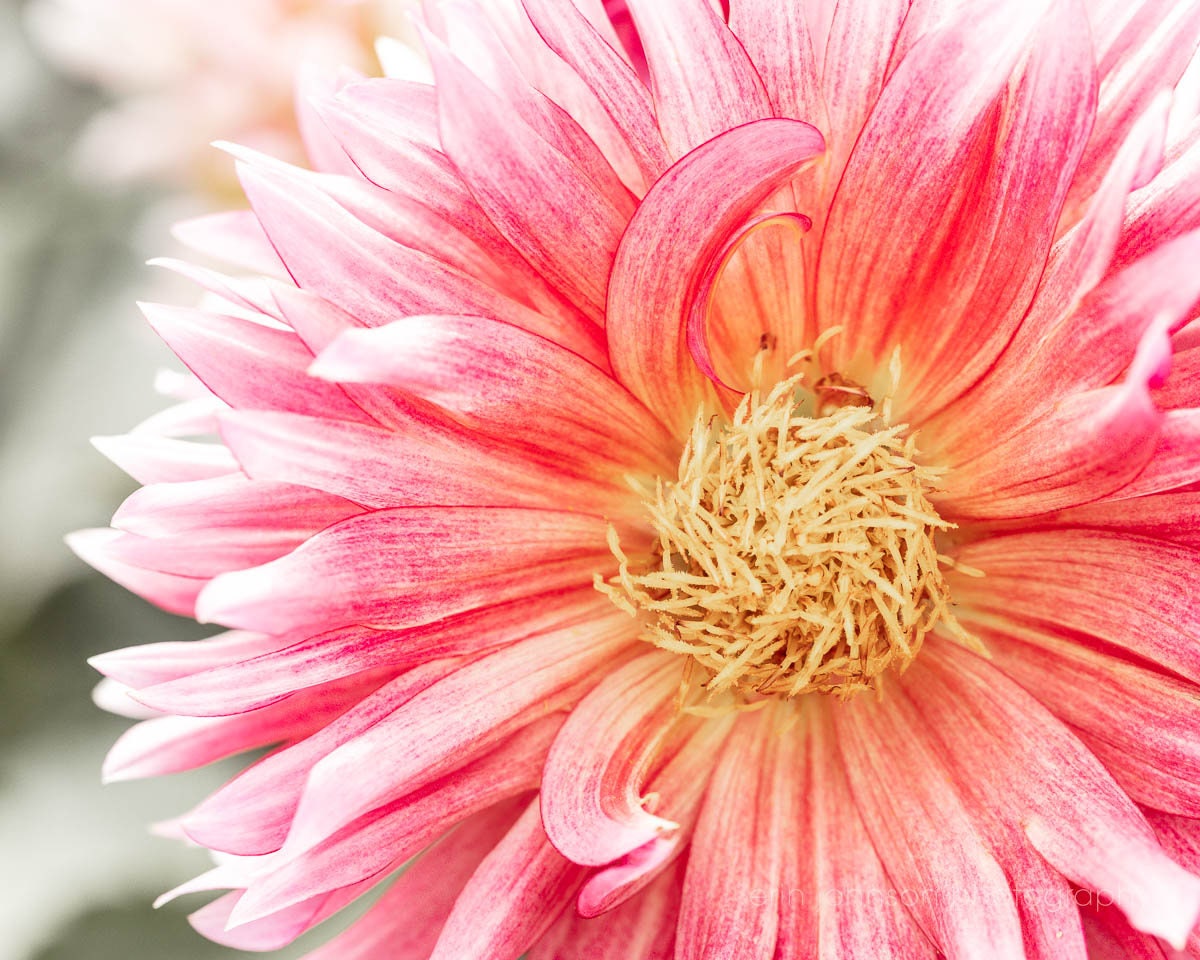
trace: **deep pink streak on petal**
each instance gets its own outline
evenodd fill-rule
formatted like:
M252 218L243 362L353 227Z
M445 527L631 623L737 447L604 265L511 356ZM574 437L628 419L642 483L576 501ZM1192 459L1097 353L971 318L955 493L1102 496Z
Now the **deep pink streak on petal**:
M1200 490L1175 490L1124 499L1108 499L1057 513L1032 522L1034 528L1064 529L1074 527L1130 534L1173 542L1200 550Z
M353 820L489 748L497 739L551 711L572 708L595 681L595 674L604 664L618 665L628 657L635 637L626 615L614 609L607 616L535 635L476 659L419 694L354 739L336 748L312 768L284 849L304 850ZM455 724L444 723L447 715L457 716Z
M744 48L707 2L692 0L626 0L645 50L658 122L672 155L677 158L733 127L771 117L774 112L762 81Z
M636 202L600 155L593 167L606 168L608 176L596 181L590 169L584 169L504 106L505 102L476 78L467 67L431 39L430 52L438 78L439 110L443 147L486 212L512 244L558 289L598 324L603 322L604 293L612 260L622 232ZM412 311L408 312L489 313L479 310Z
M808 124L786 120L764 120L735 128L704 144L673 166L647 194L621 241L608 292L608 337L612 364L617 377L654 412L682 436L702 402L716 399L708 382L693 361L686 345L686 321L704 275L735 233L769 197L824 148L820 133Z
M593 873L580 893L576 911L583 917L599 916L635 897L686 850L694 829L713 768L712 758L720 751L734 724L734 717L728 716L717 720L683 717L663 745L647 784L647 795L656 799L646 808L655 815L680 825L674 833L658 837L627 855Z
M777 720L771 708L754 713L742 714L718 758L691 845L679 916L677 960L700 960L711 957L736 957L740 960L768 960L775 956L783 853L781 846L785 822L794 813L786 802L791 793L787 784L790 741L771 729Z
M560 0L523 0L525 10L547 44L585 79L634 154L645 182L651 184L671 162L655 120L653 105L647 90L629 65L600 32L596 30L574 3Z
M572 711L547 759L542 788L542 813L544 826L554 846L576 863L599 866L624 856L660 837L675 832L679 825L644 810L642 797L646 775L661 741L671 727L677 712L674 700L680 687L680 665L677 656L655 650L608 674Z
M972 621L969 628L983 640L997 667L1013 678L1077 732L1126 792L1138 802L1189 816L1200 816L1200 747L1195 736L1195 711L1200 688L1171 675L1098 649L1088 636L1016 622L983 625Z
M570 862L555 850L542 830L539 804L536 799L509 832L483 861L458 898L429 960L461 960L466 957L517 957L532 946L565 907L583 880L584 869Z
M951 574L951 588L956 600L1002 617L1053 624L1094 636L1134 655L1156 663L1196 683L1200 681L1200 612L1193 601L1200 575L1200 550L1136 535L1082 529L1023 532L991 537L960 548L955 555L956 560L985 572L984 579Z
M317 534L291 554L269 564L216 578L205 590L197 607L200 619L280 633L300 626L357 623L382 627L413 626L479 606L583 583L613 564L605 540L606 523L600 518L567 513L516 508L412 508L379 511L345 521Z
M305 956L306 960L427 960L457 897L484 858L511 826L524 803L508 801L477 814L461 823L424 853L392 883L388 890L366 914L346 931Z
M381 328L348 331L321 354L312 369L316 375L343 382L383 382L444 407L474 427L512 442L531 445L559 459L575 460L592 473L617 469L622 476L636 469L665 475L676 463L672 438L648 410L601 369L549 340L507 324L476 317L432 316L403 318Z
M1018 912L1005 873L982 838L976 816L953 788L929 739L923 718L902 698L886 696L880 700L862 698L838 705L833 714L844 766L857 805L880 858L897 891L919 925L944 954L960 960L1023 960L1025 953Z

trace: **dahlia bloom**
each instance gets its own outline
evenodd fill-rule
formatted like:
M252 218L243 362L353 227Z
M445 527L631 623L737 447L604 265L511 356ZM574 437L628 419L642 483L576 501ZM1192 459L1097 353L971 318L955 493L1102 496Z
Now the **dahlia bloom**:
M321 71L341 68L372 74L379 70L373 43L380 33L403 37L411 32L407 15L416 0L54 0L35 0L28 9L31 32L52 61L70 74L96 84L115 101L88 124L79 143L78 164L89 175L113 181L153 179L211 194L223 201L234 199L237 186L228 173L228 163L211 149L213 139L230 138L290 160L304 157L296 124L311 122L302 109L298 118L293 95L298 70L304 69L307 86L328 83ZM398 71L411 59L399 44L388 44L380 53Z
M146 719L119 740L105 766L109 779L163 774L273 745L217 793L165 828L220 853L218 866L180 891L229 890L192 917L202 933L243 949L277 948L389 878L383 898L313 960L511 958L1090 957L1200 955L1200 685L1200 456L1200 128L1184 77L1194 77L1200 4L1151 0L731 1L727 17L705 0L628 0L648 84L597 0L449 0L426 5L424 38L436 83L383 79L350 83L311 102L313 172L231 146L252 211L199 221L183 231L202 251L238 259L253 277L178 265L210 293L205 309L146 306L147 318L197 377L174 408L100 447L143 484L105 529L76 536L80 555L163 608L229 629L203 642L136 647L98 658L103 703Z

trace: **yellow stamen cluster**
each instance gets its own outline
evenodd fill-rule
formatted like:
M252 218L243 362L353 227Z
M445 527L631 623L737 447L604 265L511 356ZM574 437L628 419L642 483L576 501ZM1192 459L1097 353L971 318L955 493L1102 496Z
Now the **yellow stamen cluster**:
M609 542L620 564L618 577L597 587L645 623L645 638L663 649L690 655L702 667L708 692L791 697L815 691L846 695L877 686L886 670L906 667L939 621L962 642L975 645L954 619L934 542L935 532L953 527L939 517L927 498L937 476L914 462L914 437L903 438L904 427L888 427L870 406L821 406L829 414L813 418L798 414L798 377L778 384L763 402L755 392L747 394L727 425L698 417L681 460L677 481L659 484L645 504L659 539L654 554L635 566L623 552L613 531Z

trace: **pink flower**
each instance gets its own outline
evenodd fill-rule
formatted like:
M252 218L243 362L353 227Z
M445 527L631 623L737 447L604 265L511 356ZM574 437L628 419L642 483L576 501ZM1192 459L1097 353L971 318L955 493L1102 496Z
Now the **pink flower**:
M48 56L69 73L99 85L115 102L88 125L79 144L79 162L84 173L107 180L155 179L233 200L237 187L226 160L210 148L213 139L230 138L294 161L303 159L292 95L298 68L305 67L309 84L320 83L318 68L377 72L372 45L380 31L404 36L410 30L406 14L415 0L54 0L34 0L29 10L32 33Z
M251 950L282 946L419 855L363 919L312 958L501 958L1114 957L1200 949L1200 740L1197 736L1200 556L1200 130L1190 98L1171 94L1196 54L1200 4L1149 0L732 2L728 23L705 0L628 0L651 83L643 85L597 0L448 1L426 10L434 87L392 79L353 83L312 103L314 173L232 147L253 211L192 222L183 235L262 274L250 280L177 265L212 294L205 310L149 305L146 316L206 388L102 449L144 484L105 530L79 534L74 546L95 566L166 609L231 628L208 641L133 648L99 658L105 703L145 715L108 757L110 780L166 773L268 745L278 746L177 823L176 832L228 856L185 890L231 889L193 917L209 937Z

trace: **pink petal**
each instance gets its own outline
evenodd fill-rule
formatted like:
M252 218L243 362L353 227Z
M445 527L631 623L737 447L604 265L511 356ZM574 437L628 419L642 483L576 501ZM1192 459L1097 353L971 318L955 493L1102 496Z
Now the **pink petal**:
M1083 15L1074 4L1040 4L1019 13L1000 1L960 8L951 20L912 48L891 76L853 150L830 210L817 273L816 303L822 327L845 326L849 334L831 341L832 367L844 370L861 350L881 361L901 344L908 405L931 413L949 402L985 370L1010 339L1029 304L1051 246L1061 204L1091 125L1094 101L1094 68ZM987 324L961 324L959 318L987 313ZM961 77L962 82L945 83L945 76Z
M1120 274L1089 298L1109 267L1123 224L1127 199L1145 155L1160 149L1165 130L1165 99L1138 124L1119 154L1084 217L1055 245L1033 301L1016 334L990 371L963 397L922 426L927 448L963 460L990 448L995 434L1034 419L1043 407L1075 391L1080 383L1096 386L1110 382L1131 359L1138 338L1158 312L1180 298L1168 290L1164 277L1176 278L1169 261L1151 260L1129 277ZM1088 340L1087 362L1081 366L1071 336L1089 337L1093 323L1103 332ZM995 425L985 438L975 426L983 418ZM1096 360L1108 361L1107 374L1092 372ZM1097 355L1093 341L1113 340Z
M637 658L622 669L611 672L572 711L547 759L541 796L543 823L550 840L563 854L576 863L599 866L618 859L651 842L678 829L678 825L644 810L643 788L651 764L676 715L681 669L678 657L659 650Z
M1200 227L1200 129L1196 129L1190 141L1170 157L1164 169L1149 183L1132 195L1126 223L1114 260L1115 265L1128 264L1150 253L1162 242Z
M1169 365L1170 345L1163 326L1157 322L1143 335L1124 383L1070 395L1026 427L993 444L990 449L967 463L957 464L946 478L944 497L947 511L957 516L997 518L1031 516L1095 501L1128 485L1154 458L1165 421L1150 397L1150 387L1161 380L1164 365Z
M255 411L230 413L221 417L221 434L248 475L257 480L309 486L369 507L426 506L523 506L568 509L584 513L622 515L637 507L621 476L591 477L585 467L556 463L537 451L526 451L448 420L430 423L414 417L401 427L397 408L390 429L293 414Z
M818 53L809 29L804 3L780 4L765 0L741 0L731 4L729 25L759 74L773 106L771 115L808 121L820 129L828 129L825 119L825 104L819 79ZM859 45L863 49L881 46L876 33L869 44Z
M614 254L622 232L634 208L633 198L612 172L595 182L549 141L515 115L464 66L433 43L429 49L437 73L442 144L484 210L514 246L559 290L599 323L603 318L604 293ZM416 311L409 312L479 313L471 310Z
M113 517L113 526L120 530L148 537L169 537L218 529L233 531L255 529L264 535L294 531L305 537L333 523L362 512L362 508L348 501L308 488L284 484L255 482L240 475L232 475L212 479L172 483L157 483L142 487L124 502Z
M235 923L248 923L329 891L383 877L465 818L499 802L528 792L537 785L538 767L561 718L552 715L544 717L512 737L498 749L381 808L296 856L285 849L279 854L280 862L252 884L231 920Z
M1190 877L1164 854L1140 812L1087 749L1028 694L972 653L955 645L940 643L937 657L923 658L905 678L905 686L920 713L945 748L964 791L989 818L994 815L1006 831L1019 823L1039 853L1059 872L1078 885L1109 895L1139 929L1173 940L1186 935L1200 914L1200 878ZM1043 943L1055 941L1053 926L1042 931Z
M138 690L138 700L175 714L202 716L241 712L262 706L289 693L381 666L414 667L430 660L466 655L481 656L491 651L573 621L590 618L605 611L604 601L590 587L568 594L555 594L486 607L422 626L398 631L352 626L307 637L307 631L279 638L275 648L237 661L227 660L207 669Z
M787 740L771 729L777 718L771 709L741 716L718 758L691 845L679 914L676 953L678 960L725 956L748 960L775 957L783 852L788 820L795 814L791 802L795 797L787 766L793 761ZM728 882L731 877L739 878L733 889Z
M293 278L303 287L322 296L367 325L378 326L404 315L427 313L480 314L506 320L545 335L585 355L596 356L596 333L574 326L568 327L494 291L491 287L429 255L409 249L368 226L319 189L273 170L249 167L242 162L238 169L249 200Z
M828 190L832 191L837 185L849 156L883 88L894 53L894 48L910 6L905 0L881 0L872 4L830 3L824 38L819 35L819 24L813 23L818 32L814 50L820 69L820 86L828 115ZM797 118L808 119L804 114L794 114Z
M933 960L937 953L902 902L902 891L896 889L886 873L860 815L847 782L828 709L808 710L805 731L794 734L804 742L793 775L799 783L795 814L801 833L785 851L777 957L819 956L831 960L856 960L864 956L879 955L905 960Z
M336 94L340 88L364 77L348 68L329 68L310 61L301 64L297 71L294 101L297 124L308 160L314 170L345 175L355 175L358 171L323 121L313 102L318 99Z
M309 773L314 764L338 746L358 736L421 691L459 667L458 661L435 659L397 677L306 738L265 757L241 773L182 819L182 828L196 842L211 849L247 856L268 854L279 849L284 842Z
M634 397L592 364L547 340L512 326L472 317L409 317L380 328L348 331L321 354L313 367L314 374L340 381L388 383L439 405L491 434L529 444L587 466L590 471L617 468L623 476L636 466L648 473L668 474L674 465L672 438ZM571 396L572 402L564 406L563 397ZM603 458L613 467L595 462Z
M1122 15L1110 17L1110 22L1121 20L1128 24L1114 45L1100 61L1102 81L1096 127L1089 141L1072 192L1073 203L1089 196L1135 121L1162 91L1173 87L1182 75L1200 42L1200 8L1173 0L1152 0L1141 4L1132 18L1127 16L1128 6L1122 8Z
M334 131L342 145L370 181L387 191L389 201L418 210L425 207L430 217L440 221L437 229L412 234L420 249L431 241L445 243L445 237L458 235L488 257L482 273L499 290L570 326L587 323L578 310L562 299L502 235L480 207L450 160L441 152L437 132L436 100L432 88L389 80L373 80L345 88L336 99L318 104L327 125Z
M956 560L985 572L983 579L954 576L952 588L956 600L1009 618L1020 618L1058 625L1088 634L1168 668L1196 683L1200 680L1200 652L1195 641L1200 634L1200 614L1191 601L1198 569L1198 551L1173 544L1134 536L1087 530L1056 530L995 537L966 546L956 553Z
M321 759L311 770L285 849L304 849L363 814L414 789L489 748L492 743L547 712L575 705L602 665L620 663L633 640L633 628L624 613L614 610L588 621L536 635L473 661L419 694L373 726ZM452 726L443 722L449 710L459 719ZM363 778L360 771L370 769L371 777Z
M252 212L245 210L238 210L205 215L176 223L172 228L173 235L188 247L202 254L260 274L278 277L285 277L285 268Z
M648 407L682 436L702 402L713 397L707 381L692 361L685 340L685 326L697 288L730 239L758 208L823 147L819 132L807 124L782 120L765 120L728 131L689 154L664 175L648 193L622 239L609 287L608 334L612 363L617 376Z
M1106 500L1060 512L1045 518L1039 518L1033 523L1018 521L1023 527L1041 529L1083 528L1100 529L1171 541L1200 550L1200 492L1173 491L1128 499Z
M521 807L510 800L475 815L454 829L424 853L395 880L370 911L339 936L304 956L304 960L377 960L385 956L391 960L427 960L444 923L461 891L487 854L510 828Z
M255 656L276 648L280 642L275 638L260 634L230 631L204 640L164 642L139 645L103 653L89 659L89 664L106 676L135 689L169 681L216 666Z
M998 666L1076 730L1133 800L1187 816L1200 816L1200 749L1194 733L1197 686L1093 648L1086 637L1019 624L988 626L972 624L970 628L980 636Z
M197 606L198 618L276 634L301 626L358 623L379 627L401 627L423 623L480 606L583 583L612 565L602 519L565 513L511 508L413 508L378 511L342 522L314 536L290 555L263 566L218 577L203 592Z
M957 958L1025 958L1019 915L1005 873L981 836L978 814L958 795L942 768L925 720L900 697L886 695L875 703L862 698L839 705L833 713L844 765L855 800L882 864L915 920L945 955Z
M672 155L678 158L731 128L773 116L772 106L752 61L727 26L707 4L685 0L626 0L645 50L658 122ZM706 82L696 83L697 76L706 78Z
M204 578L190 577L150 570L125 562L121 557L119 544L124 536L118 531L107 529L90 529L73 532L65 538L67 545L79 558L114 581L168 612L184 616L193 616L198 596L209 581Z
M576 911L583 917L597 917L634 898L683 854L692 835L713 769L712 759L721 749L733 725L732 716L716 720L682 718L661 748L657 763L648 780L646 793L656 801L646 809L663 819L678 824L678 829L669 836L660 836L592 874L580 892Z
M683 871L681 864L662 874L636 898L601 917L588 918L566 912L529 951L527 960L667 960L673 956Z
M629 65L579 9L574 2L555 2L551 0L523 0L525 9L534 26L548 46L584 78L635 157L645 183L653 183L670 162L662 136L656 124L652 102L645 88Z
M1113 493L1114 499L1124 500L1184 487L1200 480L1200 465L1197 461L1196 451L1200 442L1200 409L1170 410L1165 414L1157 444L1146 467L1126 484Z
M141 484L203 480L241 473L237 462L225 447L218 444L193 442L144 433L110 437L94 437L92 444L106 457Z
M217 718L165 717L145 721L131 728L116 742L105 760L103 776L107 783L192 769L244 751L306 736L332 720L393 676L394 671L379 671L330 684L309 694L298 695L249 713Z
M465 957L488 957L497 960L515 960L535 942L567 904L582 880L583 869L562 857L552 846L542 830L539 803L535 800L505 837L483 861L458 898L429 960L460 960Z

